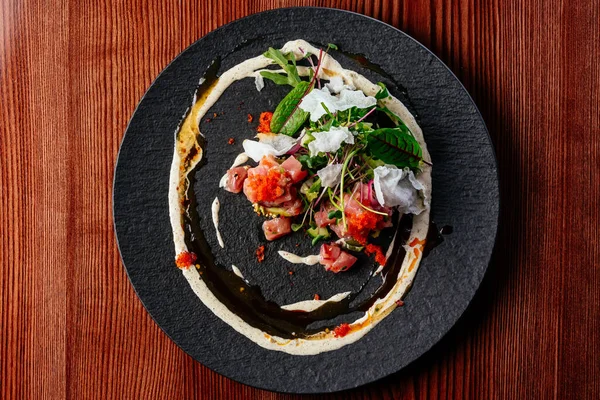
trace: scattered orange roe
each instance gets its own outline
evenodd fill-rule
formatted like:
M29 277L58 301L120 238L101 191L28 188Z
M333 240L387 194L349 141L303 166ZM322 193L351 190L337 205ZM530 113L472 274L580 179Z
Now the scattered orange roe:
M253 121L253 116L251 114L247 114L247 122L250 123Z
M315 294L314 296L314 300L320 300L320 298L319 294Z
M256 253L257 260L259 263L263 261L265 257L264 253L265 247L266 246L262 245L257 248Z
M427 240L420 240L419 238L415 237L409 244L410 247L415 247L417 245L425 245L426 241Z
M257 130L260 133L270 133L271 131L270 127L272 116L273 118L273 113L271 112L262 112L260 115L259 120L259 124Z
M190 252L182 252L177 255L176 262L177 267L181 269L186 269L193 265L196 260L197 260L197 256L194 253Z
M366 244L368 236L372 231L376 230L379 221L381 221L384 217L371 212L366 211L350 216L346 215L348 226L348 233L361 244Z
M404 306L404 301L400 300L398 300L395 302L397 306Z
M233 145L235 143L235 139L233 138L229 138L228 140L228 144L231 145Z
M375 261L379 264L383 266L385 266L386 262L387 261L385 256L382 251L381 247L373 244L368 244L365 249L366 254L369 255L375 254Z
M349 333L351 329L349 324L347 323L342 323L341 325L337 326L334 330L334 336L340 338L345 336Z
M254 194L256 202L271 202L284 195L285 189L279 185L285 176L285 171L281 168L270 168L265 175L260 174L256 174L247 178L247 183L248 187Z

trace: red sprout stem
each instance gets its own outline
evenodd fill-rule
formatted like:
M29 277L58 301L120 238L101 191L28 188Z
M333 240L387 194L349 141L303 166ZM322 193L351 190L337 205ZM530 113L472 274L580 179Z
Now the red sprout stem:
M354 126L365 119L368 116L375 111L376 107L375 106L370 110L362 117L358 120L351 124L351 125L347 127L350 128Z

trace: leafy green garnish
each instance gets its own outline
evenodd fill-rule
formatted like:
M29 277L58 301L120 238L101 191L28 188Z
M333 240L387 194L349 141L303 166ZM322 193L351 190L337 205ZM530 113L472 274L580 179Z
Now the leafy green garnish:
M314 238L313 237L312 244L313 246L316 245L316 244L318 241L326 239L327 238L323 235L320 235L318 236Z
M338 46L332 43L328 43L327 45L328 49L337 50L338 50Z
M270 126L272 132L293 136L296 132L304 123L310 114L298 107L299 104L309 87L309 83L305 81L300 81L284 98L278 105L273 114Z
M298 224L295 223L291 224L291 227L292 231L296 232L302 228L303 224Z
M396 126L401 125L405 126L403 121L394 113L385 106L381 106L383 107L378 107L377 110L378 111L384 112Z
M274 82L275 84L280 85L285 85L289 84L289 82L288 77L281 74L276 73L268 71L261 71L260 73L263 77L268 79Z
M330 211L328 214L328 219L338 219L342 218L342 212L339 210L333 210L335 211Z
M381 100L386 98L390 96L387 88L384 83L380 82L377 83L377 84L380 88L380 89L376 95L375 94L375 98L378 100Z
M306 154L302 154L304 155L296 156L297 160L305 167L312 170L317 170L322 168L326 166L328 161L327 157L323 156L317 156L311 157Z
M373 156L387 164L391 164L401 168L408 167L412 169L417 169L422 158L422 151L420 145L410 132L406 126L401 125L395 128L385 128L374 130L367 135L367 148Z
M297 69L295 59L293 54L284 55L281 51L270 47L263 55L273 60L287 73L287 78L283 75L266 71L261 72L262 76L273 81L278 85L289 84L294 87L301 82Z

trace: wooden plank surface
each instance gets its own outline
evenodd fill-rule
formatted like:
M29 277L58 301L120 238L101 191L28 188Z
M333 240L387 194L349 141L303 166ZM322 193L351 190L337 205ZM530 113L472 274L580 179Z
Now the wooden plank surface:
M111 192L114 162L127 121L144 91L165 65L189 44L216 27L251 13L282 6L317 5L353 10L395 25L420 41L447 63L473 96L486 121L497 150L502 190L502 215L497 249L489 272L472 306L451 332L434 349L404 371L354 391L324 397L332 399L572 399L600 399L600 56L600 6L596 0L503 2L499 0L361 1L147 1L49 2L30 0L1 0L0 5L0 259L0 397L8 399L112 398L151 399L295 399L301 397L270 393L238 384L196 363L169 340L146 313L128 281L118 255L111 217Z

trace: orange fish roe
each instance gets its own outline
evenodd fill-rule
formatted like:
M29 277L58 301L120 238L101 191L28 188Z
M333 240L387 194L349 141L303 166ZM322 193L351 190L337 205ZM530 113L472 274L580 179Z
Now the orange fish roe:
M259 174L248 176L247 181L248 188L253 192L256 200L256 202L271 202L284 195L285 189L280 186L280 182L284 181L285 171L281 168L270 168L265 175Z
M356 240L363 245L366 244L369 233L376 229L377 225L383 218L383 217L377 214L365 211L352 216L346 215L347 219L348 227L348 233Z
M320 300L320 298L319 294L315 294L314 296L314 300Z
M264 245L257 247L256 254L257 260L259 263L263 261L265 257L264 253L265 247Z
M409 244L410 247L415 247L417 245L425 245L426 241L427 240L420 240L419 238L415 237Z
M341 325L337 326L334 330L334 336L340 338L345 336L349 333L351 329L349 324L347 323L342 323Z
M273 118L273 113L271 112L262 112L260 115L259 120L259 124L257 130L260 133L270 133L271 131L270 127L272 116Z
M404 301L400 300L398 300L395 302L397 306L404 306Z
M177 255L176 262L177 267L181 269L186 269L193 265L196 260L197 260L197 256L194 253L190 252L182 252Z
M235 139L233 138L229 138L228 140L228 144L231 145L233 145L235 143Z
M252 115L248 113L247 116L247 122L250 123L253 121L253 117Z
M373 244L368 244L365 249L366 254L369 255L375 254L375 261L379 264L383 266L385 266L386 261L387 261L385 256L382 251L381 247Z

